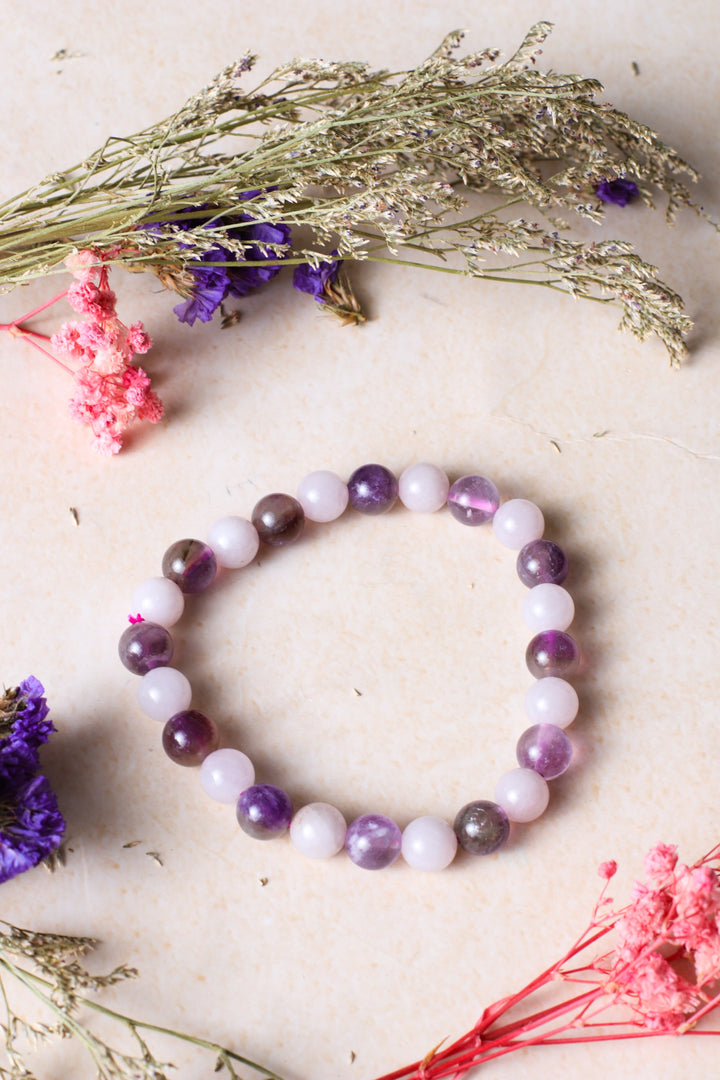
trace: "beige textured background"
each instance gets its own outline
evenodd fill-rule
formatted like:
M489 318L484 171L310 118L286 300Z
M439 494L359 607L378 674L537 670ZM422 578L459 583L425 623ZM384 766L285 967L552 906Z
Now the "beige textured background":
M613 894L626 897L647 846L663 838L693 860L720 839L717 792L720 345L717 294L720 241L689 214L668 232L659 212L610 210L606 233L631 238L684 296L696 324L691 361L671 372L662 347L616 334L614 312L532 291L375 267L362 267L354 279L373 316L362 330L338 329L283 280L245 302L239 327L180 326L154 279L116 278L121 318L144 320L157 342L146 363L168 408L162 426L143 431L116 460L100 459L66 414L67 377L25 346L2 339L1 679L9 685L34 672L45 682L58 729L44 760L67 817L72 857L53 879L40 869L2 887L2 916L21 923L101 938L98 965L134 964L143 976L115 996L123 1010L229 1043L292 1080L369 1080L467 1029L486 1003L517 988L547 965L586 923L597 893L596 863L613 856L622 864ZM305 861L285 841L258 845L238 833L231 810L208 802L191 771L173 768L159 748L159 729L134 706L135 683L115 658L134 584L155 573L170 541L203 532L225 512L248 514L260 493L291 489L308 470L326 467L345 474L374 459L398 470L422 459L492 476L504 495L534 498L573 560L578 634L587 657L576 766L554 786L550 812L494 859L460 861L444 874L426 877L401 864L382 874L363 874L342 857L324 865ZM487 536L399 512L383 520L344 519L195 603L180 632L180 664L194 682L197 703L299 800L336 800L349 815L378 807L406 821L426 811L450 815L469 798L491 794L496 777L512 765L528 677L512 560ZM406 67L426 56L450 28L469 27L468 45L514 48L531 22L545 16L557 24L543 63L601 77L610 100L659 128L707 177L698 194L718 217L719 28L715 3L460 2L201 4L124 2L104 11L78 0L58 4L4 1L0 93L5 132L0 178L2 198L78 158L112 134L129 133L168 113L248 46L260 54L262 72L296 54L369 59L376 66ZM716 1075L715 1041L686 1039L529 1051L485 1069L487 1078L649 1076L665 1080ZM54 282L42 282L0 300L0 322L49 298ZM64 1046L45 1061L47 1078L83 1075ZM50 329L62 315L52 311L36 325ZM196 1063L183 1076L208 1076ZM78 56L52 60L61 47Z

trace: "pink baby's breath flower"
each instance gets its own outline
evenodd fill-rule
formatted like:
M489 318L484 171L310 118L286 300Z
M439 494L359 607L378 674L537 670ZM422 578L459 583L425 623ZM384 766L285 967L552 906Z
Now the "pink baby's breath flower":
M627 973L621 998L633 1007L644 1020L644 1024L649 1030L662 1031L676 1031L687 1015L699 1004L701 999L695 987L679 975L659 953L653 951L631 966Z
M85 358L85 350L82 340L80 327L84 325L73 321L67 321L51 336L50 344L57 353L70 359L80 360Z
M600 877L608 881L617 873L617 862L614 860L610 860L601 863L598 868L598 873Z
M103 288L91 281L86 280L76 282L68 288L67 297L68 301L76 311L99 321L108 320L115 317L115 307L116 297L114 292L107 288Z
M720 1035L720 1030L697 1027L704 1016L720 1005L720 865L720 845L692 868L677 864L676 848L658 844L649 854L646 864L649 883L636 883L631 902L619 911L608 910L605 886L618 869L613 859L600 865L599 872L605 883L588 927L560 958L515 994L506 994L484 1010L475 1025L462 1037L439 1046L411 1065L382 1076L378 1080L461 1080L475 1067L528 1046L582 1043L649 1036L704 1034ZM597 947L614 930L617 939L615 948ZM558 995L548 1006L547 992L552 986Z
M654 846L646 855L644 861L645 872L649 880L662 885L674 869L677 863L677 847L660 843Z
M150 336L145 329L143 323L139 321L130 326L127 332L127 343L129 348L136 354L146 354L152 346L153 342Z
M83 249L73 253L65 259L65 265L77 280L83 282L96 280L99 269L102 268L102 258L100 254L90 249Z

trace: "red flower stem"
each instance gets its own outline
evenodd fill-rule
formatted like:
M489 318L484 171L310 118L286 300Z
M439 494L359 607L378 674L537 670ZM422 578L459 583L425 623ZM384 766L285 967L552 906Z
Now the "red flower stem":
M553 1032L544 1033L533 1038L517 1041L517 1036L528 1032L552 1019L556 1019L580 1006L579 1016L588 1005L603 995L604 989L599 986L594 989L557 1005L552 1006L506 1025L484 1037L474 1029L430 1059L425 1059L378 1078L376 1080L402 1080L402 1078L421 1077L425 1080L438 1080L451 1075L458 1069L466 1069L512 1049L545 1041ZM558 1034L568 1030L570 1024L555 1029Z
M10 330L15 327L20 329L23 323L27 322L31 318L45 310L66 296L69 290L67 289L28 313L8 324L0 324L0 330Z
M690 1027L686 1027L686 1025L694 1025L705 1015L714 1009L720 1002L720 993L719 993L696 1011L682 1026L684 1032L690 1031Z
M49 358L55 363L72 376L76 375L73 369L66 365L48 350L42 346L36 338L41 339L50 340L43 335L36 334L33 332L25 331L21 331L16 335L25 339L29 344Z

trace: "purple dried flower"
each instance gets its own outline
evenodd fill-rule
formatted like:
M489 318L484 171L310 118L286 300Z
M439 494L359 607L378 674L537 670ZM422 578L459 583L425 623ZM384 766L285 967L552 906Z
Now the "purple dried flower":
M43 685L32 675L20 684L14 692L3 699L2 722L0 729L0 796L5 792L14 791L33 777L39 769L38 748L47 741L55 726L46 718L49 712L45 698Z
M59 847L65 830L65 822L59 810L56 797L45 777L37 776L16 791L11 799L0 798L0 884L33 867Z
M37 774L39 767L38 750L55 728L48 717L48 709L42 684L31 675L15 689L5 693L0 702L0 883L34 866L59 846L65 827L55 796L46 778Z
M322 261L315 268L310 264L304 263L296 266L293 275L293 285L297 290L314 296L315 300L322 303L327 286L333 284L337 278L342 260L334 259ZM338 255L337 251L333 251L331 255Z
M203 322L209 322L227 294L229 287L228 273L224 267L199 265L191 268L195 284L191 295L184 301L172 308L179 320L192 326L197 319ZM202 260L213 261L223 261L223 255L218 256L218 250L214 249L202 256Z
M287 224L258 221L249 213L225 215L220 220L211 206L201 205L186 208L183 214L196 214L206 211L208 215L203 227L210 228L225 224L227 237L242 241L246 246L242 257L219 243L200 256L188 268L194 279L191 296L173 308L180 321L193 325L196 320L208 322L228 295L243 297L272 279L279 271L279 265L247 266L246 262L267 262L271 264L285 256L283 249L289 246L291 231ZM186 232L192 224L197 224L198 218L183 217L171 223L174 229ZM148 231L163 232L163 224L154 223L142 227ZM246 191L240 196L243 201L252 199L259 191ZM226 263L226 266L208 266L204 263ZM181 241L181 246L187 249L190 245ZM277 255L273 249L280 249Z
M638 197L640 191L634 181L621 177L610 180L603 180L596 185L596 194L601 201L623 207Z

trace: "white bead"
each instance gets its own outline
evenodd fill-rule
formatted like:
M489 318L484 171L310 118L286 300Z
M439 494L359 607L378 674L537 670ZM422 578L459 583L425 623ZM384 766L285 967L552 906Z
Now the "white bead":
M399 498L409 510L425 513L435 512L446 504L449 488L449 480L445 472L436 465L428 463L420 463L407 467L399 478Z
M325 523L335 520L341 516L347 507L349 496L347 484L335 473L325 470L318 470L306 476L298 485L297 497L308 520L320 523Z
M542 537L544 530L544 518L541 510L532 502L522 499L513 499L502 504L495 513L492 525L495 535L501 544L514 550L519 550L531 541Z
M570 725L577 715L579 704L577 692L571 684L559 677L546 677L539 680L529 687L525 697L525 706L526 714L533 724L550 723L558 727L565 728Z
M141 678L137 691L137 699L141 709L151 718L164 723L177 713L189 708L192 695L191 685L185 675L178 670L167 666L162 666L150 670Z
M575 609L571 595L562 586L548 582L539 584L533 587L526 593L522 607L523 618L528 628L534 633L546 630L566 630L573 621Z
M259 539L256 529L250 521L238 516L226 516L215 522L209 530L207 540L215 555L219 565L226 568L235 569L248 565L256 556L259 546Z
M457 838L453 829L447 821L433 816L424 816L411 821L404 830L402 836L402 854L406 862L412 867L421 871L432 872L443 870L452 862L457 850Z
M524 823L534 820L544 812L549 802L549 788L544 778L531 769L517 768L503 775L498 782L495 791L495 800L504 810L511 821Z
M344 846L347 827L346 822L341 812L330 804L319 802L305 805L294 815L290 827L290 840L297 850L309 858L318 859L330 858L338 853Z
M145 620L156 623L167 628L173 626L182 616L184 609L184 595L178 585L167 577L154 577L146 580L136 587L132 595L131 602L132 614L140 613Z
M241 751L229 747L211 752L203 761L200 767L200 780L202 788L208 796L221 803L236 803L241 793L254 784L255 770L251 760Z

